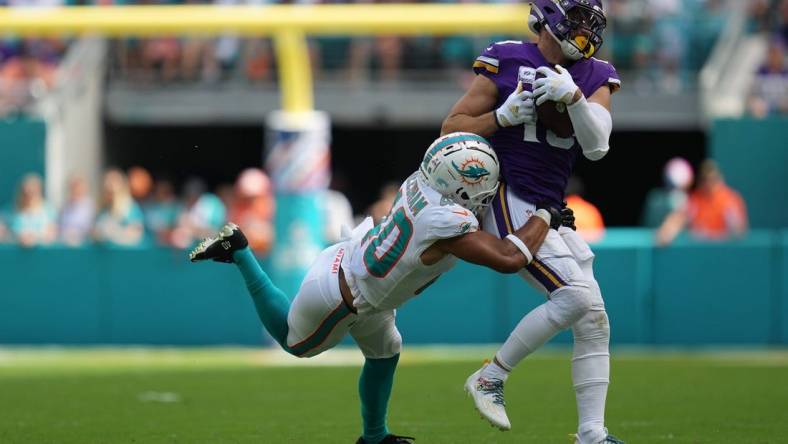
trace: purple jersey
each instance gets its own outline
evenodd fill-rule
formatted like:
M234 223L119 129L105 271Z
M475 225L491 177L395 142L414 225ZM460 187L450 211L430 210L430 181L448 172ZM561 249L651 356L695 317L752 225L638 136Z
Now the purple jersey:
M511 190L523 200L533 203L543 202L557 206L561 205L568 179L581 149L575 138L560 138L545 128L537 121L536 125L519 125L500 129L488 138L500 159L502 180L508 184ZM543 57L536 44L517 41L502 41L489 46L476 60L473 66L475 72L491 79L497 85L498 97L495 108L499 107L516 88L518 81L522 81L524 90L531 91L535 76L535 69L541 66L553 66ZM618 75L612 64L593 58L579 60L567 68L573 79L584 95L589 98L600 87L608 85L614 90L621 84Z

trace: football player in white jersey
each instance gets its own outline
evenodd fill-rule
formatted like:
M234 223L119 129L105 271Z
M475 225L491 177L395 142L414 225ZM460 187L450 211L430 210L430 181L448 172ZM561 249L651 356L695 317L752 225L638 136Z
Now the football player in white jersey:
M359 443L410 443L413 438L390 434L386 424L386 413L401 345L401 337L395 325L395 309L420 293L453 265L458 258L506 273L516 273L530 262L551 228L556 229L563 223L571 225L574 219L570 211L562 212L553 208L539 208L524 226L502 239L480 230L478 221L498 189L499 164L496 155L485 138L469 133L452 133L439 138L429 147L419 168L402 184L387 217L375 227L369 217L353 230L349 238L325 249L311 266L293 302L274 285L255 259L242 232L232 223L225 226L216 238L205 239L189 256L192 261L210 260L235 263L241 272L264 327L285 351L300 357L310 357L336 346L349 332L366 358L359 382L363 428Z

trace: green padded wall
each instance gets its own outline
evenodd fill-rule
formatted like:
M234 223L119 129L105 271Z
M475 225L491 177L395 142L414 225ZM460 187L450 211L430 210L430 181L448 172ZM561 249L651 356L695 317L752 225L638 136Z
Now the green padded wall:
M781 228L788 227L788 163L788 118L775 118L764 120L746 118L734 120L718 120L713 123L711 133L710 156L717 161L728 183L741 193L747 204L751 225L757 228Z

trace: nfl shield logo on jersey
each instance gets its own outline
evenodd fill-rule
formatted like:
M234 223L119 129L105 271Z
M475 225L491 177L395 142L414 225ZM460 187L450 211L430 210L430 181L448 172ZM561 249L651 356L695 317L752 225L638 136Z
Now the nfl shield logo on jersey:
M535 68L524 66L520 66L518 70L518 80L524 84L532 84L535 80L535 75L536 73Z

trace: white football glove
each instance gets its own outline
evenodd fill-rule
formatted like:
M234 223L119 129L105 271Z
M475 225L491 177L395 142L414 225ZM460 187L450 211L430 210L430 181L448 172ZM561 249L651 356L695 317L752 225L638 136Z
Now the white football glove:
M554 71L547 66L543 66L536 69L536 72L546 76L541 78L536 79L533 85L533 96L536 97L536 105L538 106L549 100L563 103L569 105L578 89L578 88L568 71L560 65L556 65L555 68L558 72Z
M517 88L510 94L506 100L495 112L495 117L500 127L508 127L528 123L533 124L536 120L536 116L533 95L530 91L522 91L522 82L518 82Z

